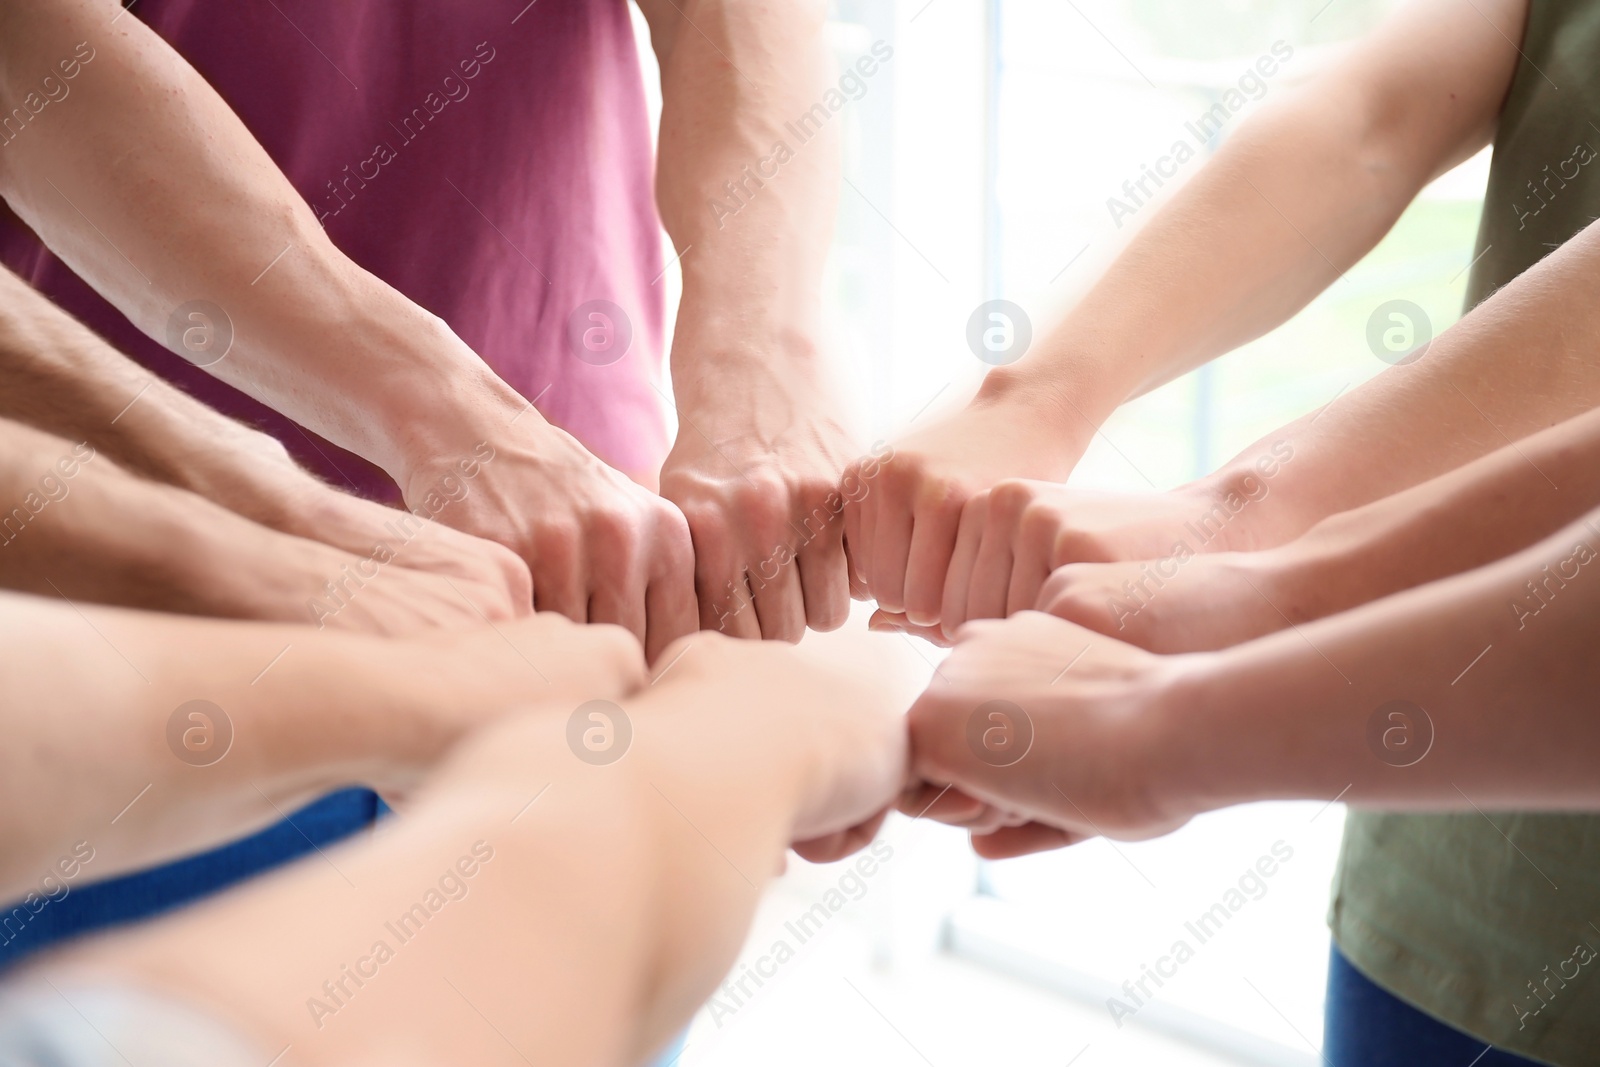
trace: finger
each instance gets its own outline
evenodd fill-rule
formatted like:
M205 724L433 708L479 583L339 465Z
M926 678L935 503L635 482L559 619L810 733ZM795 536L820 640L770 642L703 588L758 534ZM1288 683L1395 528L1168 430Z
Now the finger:
M576 622L587 622L588 602L587 573L577 539L558 536L546 538L537 544L534 559L529 560L533 583L533 598L536 611L554 611Z
M643 579L634 577L625 573L614 579L603 573L595 575L597 584L589 596L587 616L589 622L615 624L627 629L640 644L645 641L647 632L645 595L646 591ZM629 570L638 569L634 564Z
M1029 822L1019 826L1002 827L989 833L974 833L971 840L974 851L981 857L987 859L1005 859L1069 846L1090 839L1093 835L1070 832L1038 822Z
M699 611L695 594L692 564L685 564L680 567L669 570L652 579L645 592L646 626L644 644L647 658L652 662L672 642L699 629Z
M853 535L847 529L844 540L844 545L850 596L852 600L871 600L870 591L859 564L861 552L859 545L859 534Z
M942 496L938 501L916 512L908 553L905 577L905 614L910 621L925 626L937 624L942 603L944 586L963 512L961 501Z
M739 572L736 578L725 580L715 599L709 606L703 596L701 602L701 628L742 639L758 640L762 637L760 623L755 607L755 597L744 572Z
M818 838L793 844L793 850L804 859L814 863L831 863L859 851L874 840L889 812L887 808L855 827Z
M1055 569L1042 585L1036 599L1035 609L1058 615L1054 608L1068 590L1071 583L1071 575L1066 568L1073 566L1069 564Z
M993 809L988 803L953 786L940 786L930 783L923 783L902 794L897 803L898 810L914 819L925 817L946 824L966 827L981 819L984 813Z
M1004 618L1013 560L1010 538L1002 530L987 526L976 556L968 586L966 620Z
M968 618L969 587L986 526L988 495L984 493L970 498L962 510L955 544L947 571L940 615L940 624L946 639L953 639L956 631Z
M1043 560L1037 557L1013 559L1010 581L1006 597L1005 613L1007 617L1018 612L1033 609L1038 599L1039 593L1050 572Z
M759 622L753 609L753 598L742 566L736 558L736 548L721 508L710 508L700 512L686 512L695 557L696 593L701 628L739 637L757 639L760 635Z
M647 659L651 662L672 642L699 629L699 609L695 585L695 556L687 522L676 512L657 526L651 569L645 594L646 628L644 644Z
M858 466L852 465L843 473L838 491L844 496L842 516L843 522L843 534L852 580L852 590L854 594L856 579L863 569L858 555L865 543L863 539L863 510L867 501L860 497L853 499L846 488L860 484Z
M873 598L873 554L875 550L877 521L881 503L881 493L870 493L860 502L860 540L854 543L857 553L855 560L859 575L867 590L866 600Z
M1073 593L1076 579L1080 573L1079 568L1097 566L1093 564L1069 564L1058 568L1047 577L1036 597L1036 609L1077 625L1086 626L1101 632L1107 630L1103 621L1096 625L1092 605L1086 605L1082 597Z
M476 547L487 554L489 563L501 577L511 606L512 617L519 618L533 614L532 575L527 563L509 549L495 542L481 541Z
M885 611L878 609L869 617L868 630L889 633L899 632L922 638L939 647L950 647L952 642L945 638L938 626L919 626L910 622L904 615Z
M755 615L759 623L759 638L797 643L805 633L805 605L799 573L795 561L791 560L778 568L775 576L769 580L765 574L771 570L771 560L755 564L759 570L748 577L755 600Z
M871 558L871 569L868 578L872 593L881 608L894 612L903 613L906 567L912 533L913 519L910 509L901 502L881 498L873 519Z
M818 536L801 548L797 564L804 604L805 623L811 628L823 632L834 630L843 625L850 615L851 591L841 523L833 522Z
M652 581L646 591L646 634L644 644L647 660L653 664L663 651L675 641L699 629L698 605L694 594L692 577L686 572L681 574L665 576Z

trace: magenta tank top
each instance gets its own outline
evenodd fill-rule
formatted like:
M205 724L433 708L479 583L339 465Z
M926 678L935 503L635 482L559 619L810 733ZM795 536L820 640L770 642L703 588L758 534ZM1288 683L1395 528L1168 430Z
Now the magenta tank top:
M641 78L626 0L160 0L145 0L131 10L171 43L227 101L315 211L333 240L350 258L444 320L508 382L603 459L632 475L654 473L665 453L663 412L652 383L659 372L663 326L661 235L652 197L653 159ZM375 499L398 503L398 489L381 470L311 434L143 336L7 214L0 231L0 258L51 298L145 366L223 411L274 434L302 462L334 483ZM598 300L621 309L628 323L590 317Z

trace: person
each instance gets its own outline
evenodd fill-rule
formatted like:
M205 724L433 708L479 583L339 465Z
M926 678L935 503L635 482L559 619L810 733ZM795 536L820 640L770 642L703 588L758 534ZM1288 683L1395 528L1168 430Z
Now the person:
M1593 504L1586 472L1560 465L1571 496L1552 501L1539 465L1581 442L1600 379L1588 342L1597 332L1585 295L1600 271L1599 193L1583 166L1595 153L1582 102L1597 92L1586 61L1600 24L1588 5L1462 4L1436 0L1410 5L1301 91L1262 108L1152 219L1056 331L1015 367L993 372L976 402L941 431L900 442L883 491L847 512L847 534L874 590L887 590L879 623L939 630L1026 607L1030 588L1064 615L1174 651L1290 624L1349 670L1302 619L1534 545ZM1553 959L1566 961L1600 890L1586 852L1595 816L1516 809L1524 797L1456 780L1484 810L1445 814L1361 809L1350 814L1335 895L1327 1046L1335 1064L1379 1062L1387 1046L1405 1062L1449 1062L1417 1049L1487 1042L1512 1054L1558 1063L1587 1063L1594 1006L1565 986L1557 996L1527 984ZM1004 477L1063 478L1098 422L1119 401L1277 325L1371 247L1425 183L1494 138L1495 152L1463 320L1417 354L1253 446L1213 475L1171 493L1131 500L997 483ZM1580 551L1570 542L1555 557L1505 556L1533 569L1504 590L1498 623L1543 629L1554 598L1570 598ZM1308 569L1278 596L1253 580L1299 552ZM1465 686L1505 645L1485 639L1449 675ZM1068 567L1047 580L1050 565L1080 561L1122 562L1119 568ZM1182 592L1190 563L1207 600ZM1376 628L1379 616L1364 609L1328 619L1358 618ZM1028 542L1021 573L1009 560L1020 538ZM1422 803L1460 808L1462 799L1429 795ZM1019 418L1022 404L1060 417ZM1114 576L1122 609L1104 599ZM1512 451L1441 478L1504 447ZM1005 428L1028 426L1026 443Z
M790 559L772 548L790 537L792 517L824 514L850 447L827 379L817 306L838 161L820 2L755 8L716 1L642 4L664 79L657 199L685 277L672 355L680 433L669 458L654 375L663 331L660 231L650 192L651 151L628 11L620 2L447 10L369 0L353 7L294 2L249 9L156 0L129 12L109 0L56 0L0 12L0 194L15 215L0 225L0 260L160 377L272 434L308 469L370 498L427 510L439 485L493 453L440 521L512 548L531 569L533 607L628 627L655 657L676 637L724 618L738 636L788 637L841 623L850 601L839 523L831 520ZM328 797L259 834L178 866L131 875L56 910L55 937L176 905L368 826L384 808L375 792L354 788ZM122 387L83 382L97 409L119 411L130 399ZM771 174L775 142L796 142Z
M412 516L336 491L297 466L275 440L227 418L139 368L9 272L0 267L0 500L11 502L0 515L0 585L35 593L162 610L336 626L397 633L434 625L476 626L531 613L530 577L525 563L503 546L455 531L429 517L450 507L472 481L458 470Z
M0 866L0 893L6 900L37 896L39 872L54 862L60 841L86 839L95 856L69 897L94 891L91 885L245 837L323 795L357 783L374 787L390 798L404 798L469 731L536 699L573 707L592 699L617 699L644 684L647 671L637 641L614 625L580 626L553 612L472 629L432 629L401 638L299 625L190 617L0 592L0 626L5 634L7 747L2 758L8 802L0 831L9 843ZM33 937L64 905L28 898L0 916L0 933L7 942Z
M901 808L969 828L980 856L1004 858L1106 836L1131 841L1172 832L1200 813L1267 799L1343 800L1359 811L1405 812L1447 828L1444 842L1455 845L1476 822L1505 830L1511 854L1478 867L1498 887L1519 885L1524 865L1534 878L1557 876L1546 851L1529 852L1517 820L1591 821L1600 800L1592 765L1600 744L1589 698L1600 679L1586 646L1600 612L1600 585L1573 581L1541 610L1534 633L1506 606L1557 559L1600 558L1600 509L1503 559L1317 620L1212 652L1160 655L1039 611L969 624L910 715L913 777L925 783ZM1451 1029L1436 1021L1463 1007L1446 999L1397 999L1336 953L1331 971L1324 1055L1331 1064L1445 1063L1462 1054L1488 1064L1591 1063L1600 994L1576 979L1597 954L1571 916L1547 941L1561 949L1551 967L1504 991L1508 1002L1470 1001L1488 1025ZM1396 941L1439 936L1477 903L1472 894L1432 899L1436 918L1415 933L1416 909L1370 910L1347 847L1334 908L1335 929ZM1442 942L1436 965L1464 980L1481 944ZM1544 918L1516 911L1517 901L1501 907L1504 921L1518 932ZM1583 894L1585 882L1563 883Z
M588 653L615 641L567 626L565 651L541 660L590 692L613 692L612 714L631 723L631 742L614 762L580 760L568 737L573 703L540 688L503 716L447 686L431 686L412 706L441 700L478 724L413 788L409 772L389 782L407 788L405 814L376 832L195 907L55 954L0 984L0 1061L78 1067L131 1060L180 1064L433 1064L640 1064L676 1033L733 962L765 883L778 871L788 845L817 860L840 858L867 844L907 779L902 695L867 665L780 646L699 634L674 647L652 685L631 665ZM180 628L188 644L242 655L238 667L291 632L271 626L155 618L109 610L101 614L161 688L176 695L225 684L240 726L231 754L207 770L234 776L242 806L263 807L247 784L330 720L387 710L367 687L346 681L380 663L376 685L459 633L401 644L330 632L265 692L252 692L212 660L158 655ZM138 835L127 824L107 830L99 804L2 822L10 883L75 858L74 841L88 842L98 864ZM91 684L60 693L49 670L32 671L7 645L8 676L16 663L69 719L88 715L156 750L167 706L135 683L117 685L129 706L113 715ZM164 789L150 789L151 812L205 779L163 751L154 753ZM91 746L64 759L114 772L125 787L137 778L110 746ZM453 737L455 731L396 731L404 765ZM480 687L486 673L527 674L506 655L462 676ZM6 617L34 610L72 626L60 609L5 598ZM260 792L272 796L307 788L292 775L274 775ZM129 673L101 655L97 683L116 683ZM2 788L16 802L30 784L6 775ZM324 774L350 773L366 762L358 758ZM747 694L757 686L770 696L752 708ZM287 722L251 736L281 711Z
M680 433L668 455L654 372L664 327L658 218L650 196L652 152L627 7L610 2L459 10L370 0L356 7L297 2L246 9L160 0L126 13L111 0L56 0L6 11L0 191L20 220L0 241L0 259L137 360L218 407L268 429L311 469L362 494L415 506L439 479L487 442L498 458L444 522L510 546L532 567L536 607L629 627L654 655L675 637L725 618L732 634L788 638L843 622L850 596L838 521L802 542L790 524L828 509L852 443L839 422L820 330L820 280L837 190L838 129L823 37L825 5L817 1L757 8L718 0L642 3L662 72L663 112L656 197L685 278L671 358Z
M12 275L0 269L0 370L0 439L7 444L0 480L7 506L0 516L0 585L65 599L86 620L93 617L81 601L397 634L438 626L490 625L531 613L527 564L500 545L459 532L430 519L460 500L476 464L446 476L410 515L333 490L295 464L276 441L227 418L139 368ZM305 805L277 824L206 852L101 882L56 903L45 916L0 938L0 968L59 940L188 901L367 827L383 807L371 789L346 787Z
M1038 608L1157 652L1179 652L1221 648L1351 608L1392 593L1493 562L1578 519L1600 503L1600 408L1596 408L1418 485L1321 520L1295 539L1256 552L1215 552L1180 561L1176 555L1160 557L1159 568L1135 561L1067 564L1053 571L1038 592ZM1579 570L1557 563L1528 580L1521 596L1507 606L1524 629ZM1056 485L1028 485L1029 507L1052 511L1068 505Z

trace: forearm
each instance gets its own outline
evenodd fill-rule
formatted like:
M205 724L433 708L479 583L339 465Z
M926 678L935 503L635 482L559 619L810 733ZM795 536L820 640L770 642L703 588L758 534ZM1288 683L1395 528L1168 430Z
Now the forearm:
M1086 440L1085 419L1098 424L1120 404L1282 324L1378 243L1424 184L1486 143L1516 59L1503 41L1520 37L1521 3L1497 3L1477 13L1449 1L1409 5L1315 80L1297 89L1272 88L1271 78L1291 77L1295 58L1281 42L1263 56L1271 100L1227 137L1210 161L1159 210L1071 312L1019 363L990 373L981 398L1042 391L1066 396L1061 417L1068 437ZM1142 177L1142 187L1118 192L1139 206L1156 188Z
M752 4L702 0L681 5L645 4L662 69L663 109L656 194L662 219L681 257L684 285L672 355L674 385L690 400L719 381L723 362L777 357L802 367L814 359L819 332L821 275L833 228L839 177L839 126L842 121L823 101L830 91L843 102L824 37L825 5L813 2Z
M1600 309L1588 297L1600 275L1600 226L1593 224L1487 300L1435 340L1417 362L1392 367L1318 412L1305 416L1271 436L1289 440L1295 454L1273 485L1273 497L1251 512L1248 522L1258 544L1276 544L1295 536L1326 516L1355 508L1439 475L1600 405L1600 363L1592 355L1600 330ZM1261 451L1257 444L1205 481L1217 492L1238 484L1248 472L1248 459ZM1544 485L1538 472L1525 468L1528 476Z
M85 441L127 470L197 493L252 519L280 528L286 520L284 501L298 489L316 486L310 475L296 467L278 442L217 412L134 363L8 270L0 270L0 415L74 441Z
M2 92L7 109L35 86L53 56L71 57L81 41L91 53L68 84L74 104L56 109L7 146L0 167L0 192L56 253L149 335L168 344L188 326L176 309L203 299L219 307L232 347L215 363L216 351L184 352L214 374L399 476L406 470L419 410L447 404L519 407L506 387L439 321L348 260L329 240L312 213L233 113L199 75L135 17L117 17L117 5L100 0L56 0L3 16L8 54Z
M1600 409L1594 409L1425 482L1353 510L1330 516L1296 539L1263 554L1273 586L1287 596L1273 601L1297 622L1330 615L1399 591L1485 565L1528 547L1600 505Z
M691 1015L735 955L762 885L777 868L800 789L784 758L754 733L734 739L712 735L705 716L673 712L653 698L629 704L636 735L625 760L595 768L574 760L565 735L568 707L546 708L464 745L423 797L369 846L343 848L329 857L355 891L320 861L266 880L216 906L82 953L73 963L116 971L210 1006L273 1049L291 1042L308 1063L350 1063L385 1047L402 1047L418 1062L523 1063L526 1056L556 1065L641 1063ZM436 896L427 931L418 936L414 910L431 890ZM706 785L711 769L726 775L714 793ZM233 965L239 957L255 961L247 972Z
M1600 586L1592 573L1600 540L1592 515L1506 560L1222 652L1193 657L1152 735L1166 763L1152 777L1176 810L1195 812L1266 798L1344 798L1348 803L1399 808L1452 809L1580 809L1600 806L1593 761L1600 748L1600 722L1593 714L1593 696L1600 679L1591 641L1600 611Z
M312 599L325 594L324 583L342 579L341 565L360 560L330 546L272 531L189 492L127 474L85 442L76 444L0 419L0 441L6 448L0 467L0 586L27 592L164 611L289 622L314 623Z
M4 857L2 897L15 897L78 841L87 841L95 856L87 877L98 879L204 849L264 825L329 789L356 781L388 786L407 784L452 738L424 713L432 683L424 676L399 684L408 656L397 643L293 627L198 621L4 594L0 625L7 657L4 685L9 744L0 752Z

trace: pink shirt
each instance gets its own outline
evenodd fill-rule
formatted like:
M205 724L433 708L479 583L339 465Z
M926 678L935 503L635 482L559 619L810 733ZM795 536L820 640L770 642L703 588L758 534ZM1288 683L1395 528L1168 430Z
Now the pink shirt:
M652 197L653 162L639 68L626 0L160 0L144 0L132 10L187 58L229 103L316 212L335 243L352 259L443 319L505 379L608 463L631 473L654 472L666 451L665 421L652 383L659 370L663 323L661 235ZM398 502L398 490L383 472L302 429L143 336L56 259L13 217L0 226L0 259L139 362L226 412L273 433L301 461L333 482L374 498Z

